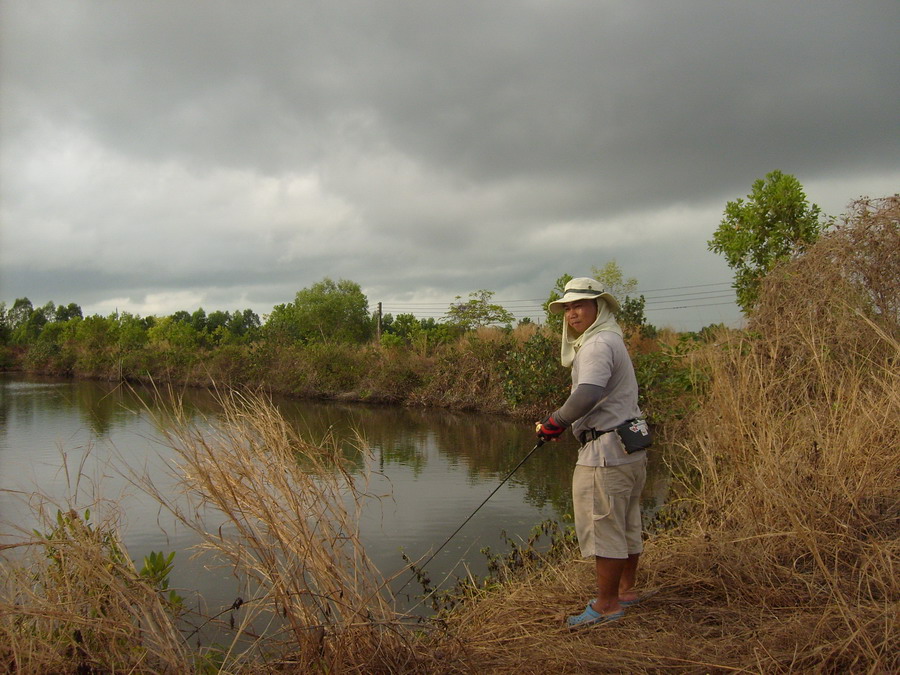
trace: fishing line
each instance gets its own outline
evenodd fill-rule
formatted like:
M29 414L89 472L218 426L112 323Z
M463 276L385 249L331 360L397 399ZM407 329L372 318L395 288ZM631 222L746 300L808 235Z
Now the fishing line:
M422 571L434 558L460 531L505 483L528 459L534 452L544 444L544 439L539 439L536 444L501 481L482 502L456 529L419 567ZM415 576L415 570L413 570L413 574L395 593L396 596L404 589Z

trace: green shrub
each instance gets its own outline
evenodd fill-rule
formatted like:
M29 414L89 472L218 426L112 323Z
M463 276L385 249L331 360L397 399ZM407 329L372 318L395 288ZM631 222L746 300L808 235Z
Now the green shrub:
M561 366L559 359L559 338L537 332L525 342L511 349L502 365L504 378L503 387L505 398L512 409L543 410L559 405L568 393L570 378L569 371Z
M700 388L707 381L708 377L692 366L689 356L698 344L683 338L673 347L662 346L659 350L633 355L633 362L639 387L639 403L643 412L655 424L662 424L682 418L696 406Z

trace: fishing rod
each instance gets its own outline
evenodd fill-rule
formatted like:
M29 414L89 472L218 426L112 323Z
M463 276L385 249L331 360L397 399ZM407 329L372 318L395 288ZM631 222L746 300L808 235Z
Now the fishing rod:
M423 570L435 557L460 531L506 482L529 458L534 452L544 444L544 439L539 439L536 444L501 481L482 502L456 529L425 561L419 568ZM394 593L398 594L406 587L415 575L415 573Z

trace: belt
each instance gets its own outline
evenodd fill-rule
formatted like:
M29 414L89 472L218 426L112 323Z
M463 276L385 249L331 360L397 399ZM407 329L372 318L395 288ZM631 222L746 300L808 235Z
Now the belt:
M603 430L589 429L581 433L578 437L582 445L585 445L589 442L596 439L605 434L615 431L615 427L611 429ZM629 425L636 421L637 418L629 420L618 426Z
M603 430L589 429L580 434L579 437L582 446L587 444L589 442L598 438L603 435L614 431L614 429Z

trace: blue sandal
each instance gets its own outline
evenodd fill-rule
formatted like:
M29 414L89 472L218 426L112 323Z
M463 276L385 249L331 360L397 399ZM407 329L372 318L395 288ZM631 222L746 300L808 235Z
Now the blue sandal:
M621 619L624 615L624 611L620 611L608 615L604 615L597 612L591 607L591 602L589 602L585 610L582 614L578 615L569 616L566 622L567 626L570 630L607 623Z
M619 600L620 606L625 607L630 607L641 603L656 594L659 590L654 589L639 595L633 600Z

